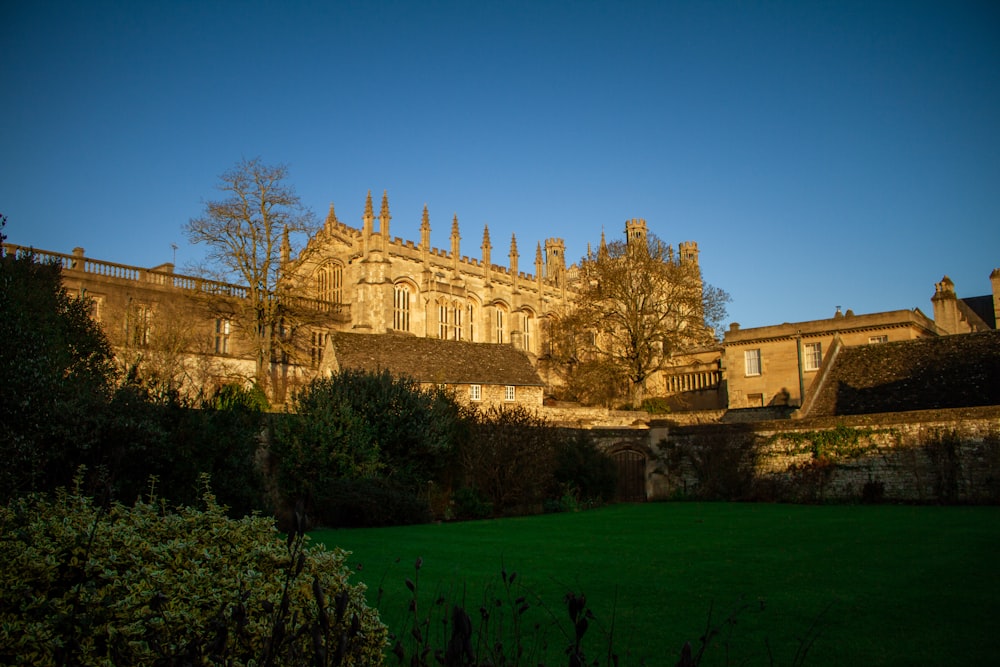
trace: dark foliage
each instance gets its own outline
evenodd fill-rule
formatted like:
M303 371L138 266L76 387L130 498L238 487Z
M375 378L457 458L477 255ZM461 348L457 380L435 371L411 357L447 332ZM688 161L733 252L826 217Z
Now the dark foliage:
M406 490L400 489L379 478L357 479L344 478L332 481L322 492L321 502L317 502L315 510L321 513L313 519L324 525L332 527L369 527L425 523L431 520L430 511L426 502Z
M62 287L59 266L36 262L31 255L0 257L0 454L4 462L0 475L0 498L5 500L23 493L69 484L79 460L88 458L99 443L99 420L111 395L113 374L111 349L103 333L90 317L88 299L70 296Z
M462 442L458 455L464 485L474 488L493 508L495 513L501 515L539 511L547 491L552 488L557 450L561 435L542 418L520 406L507 409L491 408L480 413L471 428L470 437Z
M617 480L617 469L613 459L598 449L586 433L578 432L574 438L564 438L558 441L556 449L555 466L553 477L555 488L550 494L550 499L569 492L578 504L602 504L614 500Z
M293 412L275 419L271 448L278 490L287 504L304 498L314 522L332 525L357 525L368 516L375 525L385 525L392 507L400 512L398 522L410 523L427 512L426 502L420 501L431 482L440 483L449 477L448 465L456 442L466 430L466 414L450 395L438 390L422 390L413 379L395 378L387 372L372 374L359 371L344 371L327 378L315 380L295 397ZM371 497L361 498L366 491Z

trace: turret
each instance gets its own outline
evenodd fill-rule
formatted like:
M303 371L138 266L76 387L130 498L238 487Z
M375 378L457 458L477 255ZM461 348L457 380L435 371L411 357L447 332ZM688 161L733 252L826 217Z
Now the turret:
M678 247L679 248L680 262L683 264L692 264L696 266L698 265L698 246L697 242L689 241L687 242L681 242Z
M558 285L563 285L564 277L566 267L565 262L565 244L563 239L559 238L550 238L545 241L545 249L547 273L547 277Z
M647 237L647 228L645 219L638 218L634 218L627 221L625 230L627 243L631 245L634 243L645 245Z

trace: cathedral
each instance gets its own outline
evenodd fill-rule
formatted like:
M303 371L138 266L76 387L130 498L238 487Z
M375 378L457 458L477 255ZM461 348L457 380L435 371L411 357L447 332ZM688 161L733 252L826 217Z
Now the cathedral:
M279 403L289 399L297 386L349 363L360 367L372 363L383 369L408 359L403 368L411 375L421 368L434 377L414 378L424 384L447 385L471 399L540 406L553 389L553 378L544 371L546 320L560 315L577 295L580 267L566 264L564 239L549 238L534 247L533 273L524 272L516 237L511 236L504 266L496 263L489 227L482 230L478 259L463 255L458 217L452 218L449 250L431 247L431 220L425 205L416 242L391 235L388 194L383 193L377 216L369 191L359 229L338 220L332 204L324 223L294 256L286 236L280 251L281 273L276 296L285 315L269 360L269 382ZM208 391L223 384L252 381L259 360L252 341L255 332L242 329L236 305L250 297L247 287L176 274L172 263L146 269L86 257L82 247L69 255L9 245L8 252L32 252L39 260L60 263L66 288L91 298L94 317L103 324L123 368L142 366L153 376L194 391ZM719 385L717 351L708 360L688 359L658 382L653 395L706 389L714 403ZM625 238L629 243L647 241L646 220L632 219L625 222ZM698 244L679 243L679 260L698 266ZM433 364L415 363L418 356L441 357ZM351 340L351 336L377 336L373 342ZM603 233L597 253L606 247ZM428 340L420 346L407 340Z
M533 276L522 272L516 237L510 239L507 268L493 263L493 247L488 227L483 229L480 260L462 254L458 216L451 221L450 251L430 247L431 228L428 211L424 206L419 243L391 236L388 197L384 193L377 218L368 193L360 230L338 221L332 206L322 229L310 240L296 260L288 262L286 276L295 283L295 292L310 292L317 300L344 305L349 311L349 331L367 333L401 332L421 337L489 343L506 343L535 355L540 349L539 320L565 304L574 279L574 267L566 268L563 239L549 239L535 248Z

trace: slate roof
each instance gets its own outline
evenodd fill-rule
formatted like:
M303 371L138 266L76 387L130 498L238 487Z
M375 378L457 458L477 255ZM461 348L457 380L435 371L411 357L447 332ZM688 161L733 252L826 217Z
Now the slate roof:
M817 381L821 383L808 411L808 417L830 416L1000 405L1000 331L981 332L841 348Z
M340 332L330 334L325 360L332 370L340 368L378 372L386 369L395 376L407 376L421 382L441 384L465 384L535 386L543 385L527 354L510 345L451 341L400 334L361 334Z
M996 316L994 310L994 301L992 295L985 295L987 296L969 297L958 300L963 303L983 321L989 328L993 329L997 328Z

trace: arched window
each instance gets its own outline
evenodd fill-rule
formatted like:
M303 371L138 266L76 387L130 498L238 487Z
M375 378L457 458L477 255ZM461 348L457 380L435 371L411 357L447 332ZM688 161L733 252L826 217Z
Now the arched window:
M500 304L496 304L495 324L495 342L500 343L504 343L507 338L507 315L506 308Z
M464 310L457 301L447 301L443 300L438 303L439 338L446 340L462 340L463 336L462 324L463 320Z
M527 351L532 351L532 340L534 329L533 314L529 311L526 310L521 312L521 325L523 349Z
M336 303L342 303L343 291L342 293L343 275L343 270L341 266L336 264L327 264L319 269L316 276L316 283L317 299L321 301Z
M468 340L474 342L476 341L476 322L478 310L477 304L473 299L468 299L466 306L466 312Z
M410 331L410 311L411 293L409 285L405 283L399 283L394 286L394 305L393 328L398 331Z

